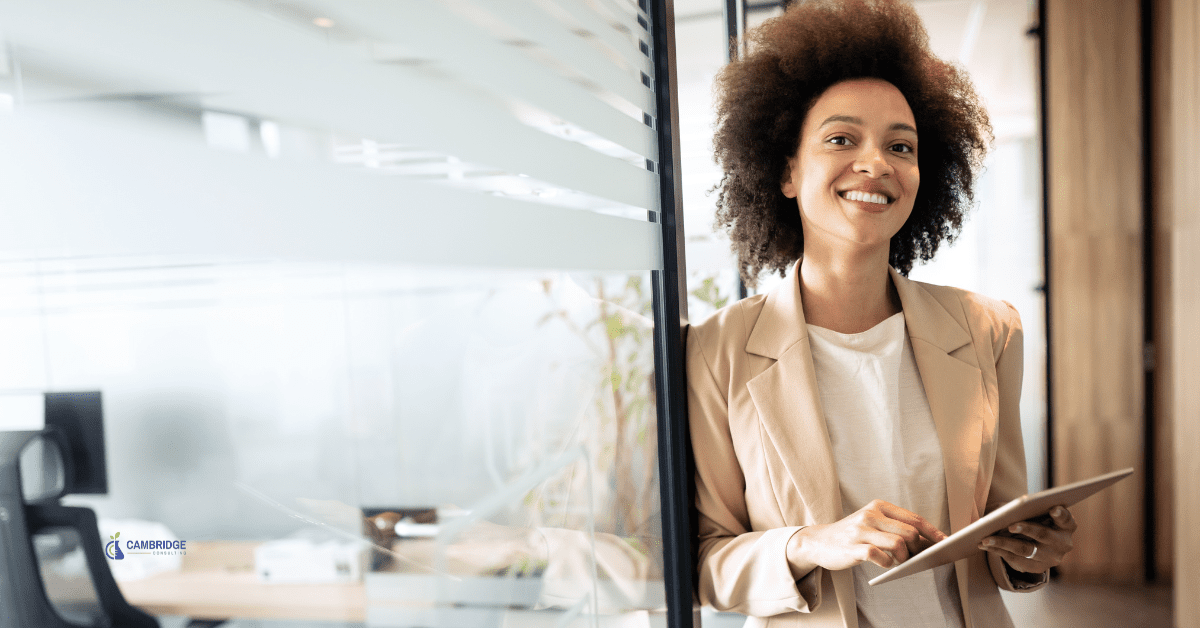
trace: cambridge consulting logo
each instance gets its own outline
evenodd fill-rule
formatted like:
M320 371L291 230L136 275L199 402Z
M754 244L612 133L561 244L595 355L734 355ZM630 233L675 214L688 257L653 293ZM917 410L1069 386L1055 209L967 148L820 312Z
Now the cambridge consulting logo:
M119 531L114 535L110 537L111 541L105 545L105 554L109 559L120 560L124 558L124 555L120 549L118 539L120 535Z

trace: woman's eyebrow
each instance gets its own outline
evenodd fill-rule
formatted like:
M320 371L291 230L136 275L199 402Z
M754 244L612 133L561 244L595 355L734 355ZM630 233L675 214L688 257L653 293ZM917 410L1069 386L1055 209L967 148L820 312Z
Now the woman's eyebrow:
M861 126L864 121L860 118L851 116L835 114L836 115L831 116L824 120L818 128L822 128L827 125L836 122L844 122Z
M861 118L847 115L836 114L825 119L818 128L822 128L827 125L837 122L843 122L863 126L863 121ZM889 130L897 130L908 131L914 134L918 134L916 128L906 123L898 122L889 125Z

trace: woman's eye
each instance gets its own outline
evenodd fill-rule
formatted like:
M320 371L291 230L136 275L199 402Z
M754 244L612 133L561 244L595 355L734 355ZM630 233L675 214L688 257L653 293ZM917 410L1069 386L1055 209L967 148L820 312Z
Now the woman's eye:
M828 142L838 145L849 145L850 141L848 137L842 136L836 136L829 139Z
M892 146L893 151L903 153L910 153L914 152L914 148L906 144L897 144Z

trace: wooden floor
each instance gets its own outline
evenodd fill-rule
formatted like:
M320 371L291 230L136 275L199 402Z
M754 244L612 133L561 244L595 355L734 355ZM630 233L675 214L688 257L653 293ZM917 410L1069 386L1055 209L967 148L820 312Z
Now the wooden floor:
M1172 590L1168 587L1093 585L1068 583L1056 581L1041 590L1026 594L1001 593L1017 628L1038 628L1050 626L1101 628L1173 628Z
M1172 590L1168 587L1089 585L1055 581L1042 590L1026 594L1001 593L1017 628L1174 628L1173 619ZM714 612L706 608L702 620L702 628L741 628L745 620L744 616Z

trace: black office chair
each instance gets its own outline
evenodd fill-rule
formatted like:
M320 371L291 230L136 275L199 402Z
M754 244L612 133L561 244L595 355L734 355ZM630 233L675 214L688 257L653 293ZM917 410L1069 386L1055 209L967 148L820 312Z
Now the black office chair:
M90 508L62 506L57 500L71 492L75 474L71 445L64 432L52 426L40 432L0 432L0 628L159 628L156 619L127 603L113 578L106 562L95 515ZM71 529L77 532L100 607L100 614L89 623L70 622L57 612L47 595L32 541L33 535L63 528ZM37 486L30 487L28 479L23 487L21 462L22 452L38 443L44 447Z

